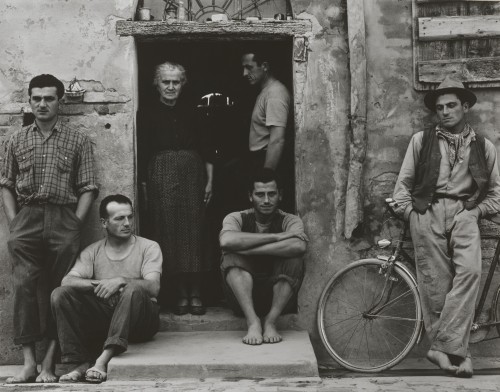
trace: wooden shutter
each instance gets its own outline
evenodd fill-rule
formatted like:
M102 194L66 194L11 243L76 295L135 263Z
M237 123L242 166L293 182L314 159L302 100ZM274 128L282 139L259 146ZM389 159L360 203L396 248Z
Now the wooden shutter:
M413 14L414 81L416 90L432 90L449 74L453 74L469 87L500 87L500 1L484 0L453 1L449 0L412 0Z

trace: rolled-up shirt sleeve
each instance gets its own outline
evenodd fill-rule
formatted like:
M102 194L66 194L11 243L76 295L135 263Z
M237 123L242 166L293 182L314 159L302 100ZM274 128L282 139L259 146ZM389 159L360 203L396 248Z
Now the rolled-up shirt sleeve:
M396 201L397 205L394 209L395 213L400 216L407 222L410 214L413 209L411 192L412 192L414 184L416 171L416 164L419 160L420 152L422 144L423 132L417 132L411 139L405 155L395 187L393 195L393 199Z
M85 140L81 145L79 155L79 164L76 172L75 183L75 193L79 196L86 192L90 191L94 193L94 197L97 197L99 192L95 177L93 153L93 149L92 142L86 137Z
M490 175L489 180L488 191L485 197L478 205L482 217L493 215L500 212L500 177L497 158L497 152L495 146L489 140L485 140L485 155L487 167Z
M234 212L229 214L224 218L221 231L219 236L219 240L221 238L223 234L230 231L234 231L241 232L242 230L242 222L241 213L239 212Z
M17 175L19 171L13 148L14 146L13 138L11 138L6 144L4 152L0 158L1 162L0 183L0 187L4 187L9 189L15 192L15 183Z

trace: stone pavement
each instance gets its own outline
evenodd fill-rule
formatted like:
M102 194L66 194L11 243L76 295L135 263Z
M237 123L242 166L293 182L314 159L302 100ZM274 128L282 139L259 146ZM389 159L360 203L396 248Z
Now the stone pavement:
M34 384L9 386L4 384L6 376L14 372L19 366L6 366L0 367L0 391L30 392L35 391L80 392L110 392L114 391L127 392L149 392L164 391L187 392L360 392L401 392L405 391L416 392L487 392L500 391L500 368L486 368L478 370L472 379L460 379L443 375L439 370L435 370L423 364L417 364L415 369L391 370L378 375L356 374L338 370L325 368L320 373L322 378L295 378L277 379L273 378L247 379L230 378L190 379L167 379L159 378L148 381L111 381L98 385L82 384L54 384L38 385Z
M91 392L109 392L113 391L128 392L151 392L156 391L195 392L333 392L400 392L404 391L419 392L487 392L500 391L500 375L478 375L471 379L459 379L438 375L420 375L416 376L400 375L402 376L377 377L379 376L361 377L327 378L310 380L306 379L189 379L159 379L146 382L107 382L99 385L81 384L56 384L38 385L34 384L9 386L4 384L0 385L0 391L24 391Z

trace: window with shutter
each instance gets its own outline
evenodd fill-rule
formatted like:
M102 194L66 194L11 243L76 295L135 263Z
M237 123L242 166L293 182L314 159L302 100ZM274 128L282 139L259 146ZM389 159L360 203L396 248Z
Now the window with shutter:
M416 90L432 90L450 73L460 80L470 87L500 87L500 1L482 0L455 1L445 0L412 0L413 19L414 81Z

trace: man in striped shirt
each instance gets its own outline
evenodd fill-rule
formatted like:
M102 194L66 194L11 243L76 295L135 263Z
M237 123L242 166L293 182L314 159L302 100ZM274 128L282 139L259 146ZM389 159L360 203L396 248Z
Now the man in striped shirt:
M44 74L33 78L29 85L29 102L36 121L14 133L8 141L3 159L0 179L5 213L9 224L10 234L8 245L13 267L14 307L14 342L23 346L24 366L20 373L8 379L7 383L44 382L56 382L54 358L57 337L54 321L49 311L45 333L41 331L37 294L38 279L43 272L47 272L50 291L59 286L62 279L74 264L80 247L80 233L83 222L98 191L94 175L92 144L86 135L67 126L58 116L60 101L64 94L64 84L52 75ZM42 339L45 335L49 340L47 351L41 365L41 373L38 374L35 353L35 342Z

